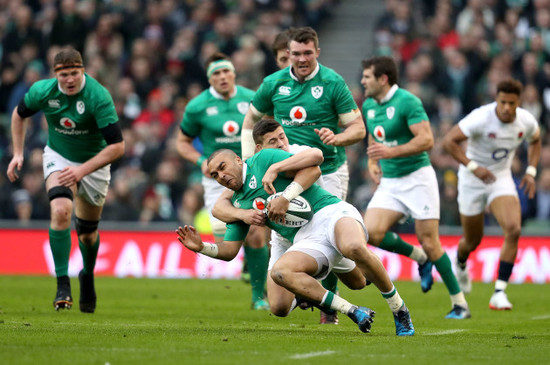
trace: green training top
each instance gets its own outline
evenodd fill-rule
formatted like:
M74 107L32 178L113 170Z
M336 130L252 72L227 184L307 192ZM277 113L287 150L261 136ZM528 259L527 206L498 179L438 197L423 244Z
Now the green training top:
M180 127L183 133L190 137L196 137L198 136L203 145L203 155L207 157L213 152L219 149L225 148L234 151L237 155L241 156L241 128L251 100L255 92L242 86L236 86L236 94L228 100L223 99L212 87L206 90L190 101L186 108Z
M232 198L232 202L235 207L243 209L251 209L260 201L267 207L266 199L270 196L263 190L262 179L268 168L273 164L293 155L280 149L263 149L257 153L246 161L245 165L246 167L244 180L242 188L234 193ZM300 195L307 200L310 204L314 213L327 206L340 202L341 200L315 184L300 194ZM227 229L224 238L225 241L243 241L250 227L242 221L235 222L227 224ZM272 222L268 219L266 225L280 234L287 239L292 242L297 232L300 228L285 227ZM282 192L294 179L286 177L281 173L273 183L277 192Z
M100 129L117 122L118 118L111 95L101 84L90 76L85 74L83 89L75 95L68 96L59 89L57 79L53 78L39 81L33 84L30 89L25 95L24 100L26 106L31 110L44 112L48 125L48 146L61 155L71 161L81 163L85 162L96 155L107 146Z
M382 143L387 146L392 147L404 144L410 141L414 136L410 130L409 126L420 122L429 120L420 100L415 96L406 90L397 88L394 94L388 100L384 100L379 104L373 98L369 98L364 102L362 107L364 120L368 131L374 138L376 142ZM406 176L422 167L431 165L428 154L426 151L411 156L380 160L380 164L382 171L384 177L391 178Z
M273 114L275 119L282 125L291 144L306 145L319 148L323 153L324 163L320 166L323 174L333 173L346 161L345 148L325 145L321 141L314 129L328 128L335 133L339 133L339 114L347 113L358 108L347 85L341 76L331 69L320 65L302 84L297 80L295 76L291 74L291 66L276 72L265 78L253 99L252 103L257 110L263 113Z

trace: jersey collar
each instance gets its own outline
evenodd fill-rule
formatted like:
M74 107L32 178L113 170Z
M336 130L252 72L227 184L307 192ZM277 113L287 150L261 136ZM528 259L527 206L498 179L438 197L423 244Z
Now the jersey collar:
M210 92L215 98L220 99L224 99L224 98L221 94L217 92L213 86L210 86L209 89ZM232 98L236 95L237 91L237 87L235 86L233 91L230 96L230 98Z
M86 84L86 75L84 75L79 92L82 91ZM66 94L62 89L59 84L58 82L58 89L61 93Z
M320 65L318 61L317 64L317 65L313 72L304 79L304 82L313 79L318 73L320 69ZM293 78L295 81L300 82L298 78L294 75L292 66L290 66L289 68L289 72L292 79Z
M246 181L247 165L243 160L242 180L243 184L243 187L245 182Z
M394 84L389 90L387 94L380 100L379 104L385 103L391 99L399 88L400 87L396 84Z

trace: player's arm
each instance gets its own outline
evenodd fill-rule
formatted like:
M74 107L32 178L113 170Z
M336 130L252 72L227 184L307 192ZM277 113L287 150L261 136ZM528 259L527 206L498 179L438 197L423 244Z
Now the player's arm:
M308 148L290 157L271 165L262 178L262 183L264 187L264 190L270 194L276 193L273 184L279 173L290 171L296 171L313 166L319 166L323 163L324 159L322 151L316 148Z
M366 135L366 129L359 109L356 109L348 113L339 114L339 125L343 128L342 132L336 134L328 128L315 129L315 131L324 144L334 146L346 146L354 144L362 140Z
M64 168L59 175L59 184L66 186L70 186L80 181L85 176L115 161L123 156L125 149L125 145L119 123L116 122L99 129L108 145L96 155L79 166L69 166Z
M226 223L229 223L237 221L242 221L249 225L256 225L261 226L265 225L265 215L263 212L253 209L244 209L236 208L231 202L233 191L226 189L222 193L214 205L212 211L212 215L218 219Z
M536 186L535 179L537 171L536 168L539 162L541 153L542 145L540 134L540 129L537 130L530 141L528 147L528 163L529 165L520 183L520 188L525 188L525 191L530 199L534 198L536 190Z
M378 185L382 176L382 172L377 159L372 158L368 158L367 164L368 168L369 174L373 181ZM368 145L370 146L376 143L373 136L369 134L368 139ZM368 147L367 149L367 158L368 156Z
M494 182L496 178L487 168L480 166L474 161L469 159L462 148L460 144L468 139L468 138L462 131L458 125L454 125L443 139L443 147L456 161L464 165L477 177L487 184Z
M207 256L226 261L231 261L238 253L243 241L224 241L219 244L203 242L199 234L193 226L186 225L183 227L179 226L176 231L179 241L187 248L192 251L203 254Z
M178 134L176 144L176 148L181 157L190 162L196 165L200 168L202 172L205 176L210 177L210 175L207 166L207 157L200 154L193 146L193 138L184 134L182 130L178 128Z
M369 146L367 150L369 158L373 158L377 160L382 159L386 159L410 156L415 155L428 150L432 148L434 143L433 133L432 132L429 121L425 120L409 126L410 130L414 137L408 142L404 144L392 147L389 147L383 144L376 142Z
M241 136L241 154L243 161L254 155L255 151L256 145L253 139L252 133L254 125L265 115L256 109L251 103L243 121Z
M36 112L28 110L25 105L24 100L12 111L11 122L11 126L12 146L13 156L8 166L7 173L10 182L13 182L19 178L17 171L22 169L24 158L24 148L25 136L28 123L28 118Z

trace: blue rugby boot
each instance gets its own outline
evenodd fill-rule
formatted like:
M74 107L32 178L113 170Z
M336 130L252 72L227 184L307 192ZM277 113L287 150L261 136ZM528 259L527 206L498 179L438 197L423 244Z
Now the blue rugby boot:
M393 314L396 328L396 336L413 336L415 333L414 327L412 323L409 311L404 303L401 308L398 312Z
M427 260L423 265L419 264L418 269L420 277L421 283L421 288L423 293L424 293L428 292L431 288L433 284L433 278L432 273L433 263L429 260Z
M360 330L365 333L369 333L373 319L375 315L374 311L366 307L353 306L348 313L348 316L356 323L357 323Z

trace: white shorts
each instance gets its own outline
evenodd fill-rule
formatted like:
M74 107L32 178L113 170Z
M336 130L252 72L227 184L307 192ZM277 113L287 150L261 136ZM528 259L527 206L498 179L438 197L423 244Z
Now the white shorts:
M218 183L215 179L209 178L202 176L202 184L204 188L204 198L205 206L210 216L210 221L213 234L217 236L224 236L226 228L226 224L222 221L214 217L211 212L217 200L226 188Z
M415 220L440 219L440 210L439 189L435 172L432 166L425 166L403 177L395 178L382 178L380 183L366 209L377 208L386 209L396 211L403 213L405 217L412 216Z
M349 182L349 174L347 161L337 169L339 170L332 173L322 175L320 179L322 182L320 186L342 200L346 200Z
M513 196L518 197L516 186L513 180L510 169L503 171L494 173L496 178L495 182L491 184L485 184L470 171L460 168L458 174L458 195L457 200L460 214L466 216L471 216L480 214L484 212L486 207L496 198L500 196Z
M110 164L109 164L83 177L81 181L78 184L77 196L84 197L90 204L97 206L103 206L107 194L111 176L110 171ZM43 160L43 170L45 181L51 173L62 170L68 166L80 166L82 163L73 162L65 158L48 146L44 147Z
M298 230L293 243L289 245L289 241L285 239L272 242L271 256L268 268L271 269L274 263L286 252L296 251L305 253L315 258L318 263L322 263L319 268L318 272L314 277L319 280L325 279L329 272L333 271L336 273L346 273L352 271L356 266L355 262L343 256L336 246L334 232L337 221L344 217L350 217L358 221L363 228L366 242L368 241L368 236L361 215L356 208L346 202L339 202L339 203L327 206L322 209L315 214L310 222Z

